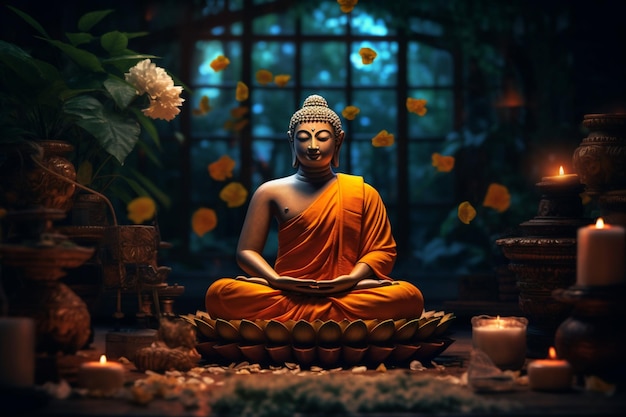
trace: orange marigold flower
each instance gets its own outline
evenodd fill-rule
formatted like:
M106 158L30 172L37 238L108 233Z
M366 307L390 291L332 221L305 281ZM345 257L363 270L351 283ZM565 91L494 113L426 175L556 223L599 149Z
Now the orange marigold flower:
M359 108L355 106L350 105L345 107L342 111L342 116L348 120L354 120L359 113L360 113L360 109Z
M454 156L445 156L438 153L433 153L431 156L432 162L432 166L436 167L438 172L450 172L454 168L455 160Z
M237 119L241 118L242 117L248 113L249 109L249 107L245 106L240 106L235 108L231 109L230 114L232 118Z
M127 217L136 224L140 224L144 222L153 218L156 212L156 204L153 199L149 197L144 196L142 197L138 197L129 202L127 206L127 210L128 212Z
M231 182L220 191L219 198L226 202L229 208L233 208L238 207L244 204L248 196L248 192L242 184L238 182Z
M256 71L255 77L257 82L261 85L265 85L270 83L273 79L273 75L270 71L263 69Z
M214 59L210 64L211 68L216 72L218 72L224 69L230 64L230 60L226 57L222 55L220 55Z
M488 188L486 195L483 202L483 206L492 208L501 213L505 211L509 208L510 204L510 194L506 186L499 184L495 183L491 183Z
M274 83L279 87L285 87L289 81L291 77L290 75L286 74L279 74L281 75L276 75L274 79Z
M228 178L232 178L232 172L236 164L234 160L227 155L223 155L216 161L208 165L208 169L210 177L217 181L223 181Z
M337 2L340 6L340 10L344 13L350 13L358 2L358 0L337 0Z
M207 208L199 208L193 213L192 218L192 229L196 235L200 237L214 229L217 225L217 217L216 213L213 209Z
M362 59L362 63L366 65L371 64L372 64L374 60L377 56L377 54L373 49L366 47L359 49L359 55L360 55Z
M427 105L427 100L423 99L417 99L408 97L406 101L406 106L408 111L416 114L420 116L424 116L427 112L426 103Z
M211 107L209 103L209 97L205 95L200 98L199 107L195 109L192 110L193 115L204 115L210 112L211 108Z
M476 211L472 205L467 201L463 201L458 207L457 213L459 220L465 224L469 224L476 216Z
M236 92L236 100L239 101L244 101L248 99L249 95L249 91L248 86L244 83L240 81L237 83Z
M392 146L394 143L394 135L389 133L385 130L381 130L373 139L372 137L372 145L375 147L385 147Z

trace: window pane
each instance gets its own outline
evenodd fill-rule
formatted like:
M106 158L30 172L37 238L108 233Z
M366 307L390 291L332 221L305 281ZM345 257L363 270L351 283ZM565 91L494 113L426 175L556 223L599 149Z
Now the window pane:
M432 161L431 157L434 152L442 152L440 142L428 142L424 141L420 142L413 141L409 143L409 165L408 169L409 183L413 185L411 189L409 198L410 204L439 204L450 205L454 204L453 200L454 192L454 174L438 172L432 165Z
M287 132L291 116L296 109L293 108L294 98L294 92L290 89L254 89L251 96L253 137L257 138L272 137L287 138Z
M253 75L254 82L258 85L255 76L258 70L264 69L269 71L275 76L281 74L285 74L290 75L293 81L295 68L295 44L292 42L275 42L262 41L254 43L252 55ZM275 86L274 82L266 85L269 86Z
M346 33L346 24L348 20L348 16L340 11L339 5L335 2L319 2L318 6L312 10L302 8L300 15L302 18L302 32L306 35L340 35Z
M289 13L281 14L270 13L265 15L255 18L253 22L253 33L259 35L293 35L295 32L295 27L296 19Z
M353 43L352 42L350 59L352 66L353 82L355 86L395 86L397 83L397 59L398 47L397 42L378 42L362 41ZM369 48L375 51L377 56L371 64L364 64L361 56L359 52L361 48Z
M198 109L200 100L203 95L209 98L210 111L206 114L200 115L193 115L191 119L191 127L194 137L224 136L230 134L226 128L227 124L234 121L231 115L232 110L239 107L240 103L235 98L235 88L224 89L212 88L196 88L193 96L189 98L194 109Z
M365 10L358 6L350 13L351 17L351 28L353 34L362 35L387 36L395 34L395 31L387 26L387 22L396 20L396 17L389 13L378 8L375 10ZM376 13L376 15L370 13Z
M357 141L350 144L350 157L353 162L353 168L351 174L363 176L366 181L379 191L383 200L390 202L397 200L396 173L395 165L397 165L396 150L394 146L381 148L373 147L370 141Z
M302 60L301 65L302 71L301 78L304 85L335 86L345 86L346 79L345 56L347 52L346 43L330 41L328 42L303 42L302 47Z
M240 42L225 42L213 40L214 41L197 41L196 43L191 65L192 71L192 79L191 81L193 85L215 85L236 84L239 79L239 75L241 72L241 46ZM230 63L227 68L227 70L215 71L210 66L211 62L220 55L223 55L229 59Z
M414 113L409 113L409 125L408 129L410 138L429 136L444 136L453 130L453 121L454 117L453 110L454 106L453 93L451 90L443 89L421 89L417 90L408 90L409 97L428 100L426 105L427 111L426 115L422 117Z
M370 140L379 132L384 129L390 133L394 133L397 126L396 90L370 89L372 90L354 90L354 100L351 104L359 107L360 111L353 121L349 122L350 132L355 137L366 140Z
M285 136L285 139L279 140L255 140L253 144L253 151L254 167L252 184L255 189L262 183L271 179L292 175L295 171L291 164L292 158L288 140Z
M453 64L451 54L447 51L429 46L425 44L416 42L409 42L408 47L407 61L408 65L408 82L410 86L418 87L423 86L431 87L434 86L451 86L453 82Z

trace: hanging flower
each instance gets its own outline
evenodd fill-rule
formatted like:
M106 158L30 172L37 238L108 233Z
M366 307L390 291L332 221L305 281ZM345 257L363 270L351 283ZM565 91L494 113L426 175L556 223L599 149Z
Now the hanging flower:
M141 224L148 220L152 219L156 213L156 204L152 198L143 196L145 197L138 197L129 202L127 206L127 217L136 224Z
M208 165L208 169L210 177L217 181L223 181L227 179L232 177L232 172L236 164L234 160L227 155L223 155L216 161Z
M374 60L377 56L377 54L373 49L366 47L359 49L359 55L360 55L362 59L362 63L365 65L372 64Z
M483 202L483 206L492 208L501 213L505 211L509 208L510 204L510 199L511 197L507 187L500 184L495 183L491 183L488 188L486 195Z
M191 222L194 233L200 237L209 232L213 230L217 225L217 216L215 210L208 208L199 208L193 213Z
M436 167L438 172L450 172L454 168L455 160L454 156L445 156L438 153L433 153L431 156L432 162L432 166Z
M255 77L257 82L261 85L266 85L273 81L273 75L270 71L263 69L256 71Z
M244 204L248 196L248 192L242 184L238 182L231 182L222 189L219 195L220 199L226 202L228 207L231 208L238 207Z
M416 114L420 116L424 116L427 112L426 105L428 100L422 99L417 99L408 97L406 101L406 106L408 111Z
M477 213L473 206L467 201L465 201L458 205L457 213L458 217L463 224L468 224L475 218Z
M289 81L291 77L290 75L284 74L279 74L281 75L276 75L274 78L274 83L279 87L285 87Z
M359 108L355 106L350 105L345 107L342 111L342 116L348 120L354 120L359 113L360 113L360 109Z
M381 130L372 140L372 145L375 147L388 147L393 145L394 143L394 135L389 133L385 130Z
M337 2L340 6L340 10L344 13L350 13L358 2L358 0L337 0Z
M162 119L168 121L173 120L180 112L179 105L180 107L185 100L179 96L182 92L182 87L174 85L172 78L167 74L165 70L157 66L148 59L144 59L131 68L128 73L125 73L125 80L135 87L138 95L147 94L150 100L150 106L142 111L145 115L154 119Z
M211 107L209 101L209 97L205 95L203 95L199 103L199 107L195 109L192 110L193 115L198 115L198 116L207 114L211 111Z
M230 60L226 57L222 55L220 55L211 61L210 65L212 69L216 72L218 72L224 69L230 64Z
M244 83L240 81L237 83L236 92L236 100L241 102L247 100L249 96L249 91L248 86Z

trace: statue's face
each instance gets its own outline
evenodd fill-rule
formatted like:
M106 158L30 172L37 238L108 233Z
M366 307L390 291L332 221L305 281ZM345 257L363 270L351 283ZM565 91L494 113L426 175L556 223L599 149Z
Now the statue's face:
M330 165L334 154L337 148L337 141L333 132L332 124L325 122L308 122L297 125L295 131L293 145L296 157L303 166L316 167L322 167Z

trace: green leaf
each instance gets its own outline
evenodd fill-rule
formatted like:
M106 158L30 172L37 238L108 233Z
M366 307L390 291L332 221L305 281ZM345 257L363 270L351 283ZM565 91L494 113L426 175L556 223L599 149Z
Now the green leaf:
M158 131L155 126L151 119L143 114L140 110L135 108L130 108L135 114L139 122L148 135L149 135L159 150L161 149L161 145L159 136Z
M102 46L109 54L113 56L123 54L126 49L128 45L128 39L124 33L117 31L113 31L105 34L101 36L100 42Z
M64 109L67 113L75 115L80 119L76 123L96 138L100 146L110 154L116 158L122 166L126 158L136 145L140 132L140 127L134 120L109 110L104 107L101 102L93 97L83 95L74 97L66 102Z
M89 12L85 14L79 19L78 24L78 29L81 31L87 32L91 30L93 26L100 22L100 21L115 10L109 9L107 10L95 11Z
M132 39L146 36L150 33L145 31L143 32L124 32L128 39Z
M81 32L79 33L67 33L65 34L68 39L73 46L79 46L77 45L87 44L93 40L94 36L88 33Z
M50 40L50 37L43 27L34 19L29 15L16 8L9 5L6 6L9 8L17 14L45 38Z
M137 96L137 93L134 87L123 81L118 78L110 77L103 82L105 88L111 95L117 106L122 109L126 109L130 104Z
M67 55L77 64L81 67L92 71L101 72L105 72L97 56L89 52L75 47L75 46L56 40L47 40L52 44L63 51Z

